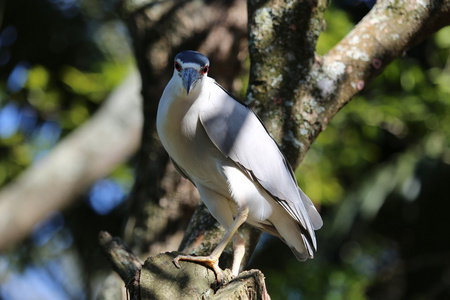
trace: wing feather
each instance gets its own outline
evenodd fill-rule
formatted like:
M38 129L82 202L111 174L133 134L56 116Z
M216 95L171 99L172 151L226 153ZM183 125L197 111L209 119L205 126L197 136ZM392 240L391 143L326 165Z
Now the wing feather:
M200 114L200 121L209 137L214 144L224 155L232 160L255 180L295 219L300 223L312 245L316 249L316 242L314 230L320 228L322 224L320 216L307 196L299 189L292 169L277 144L269 134L261 121L252 110L232 97L218 84L214 82L212 91L202 107Z
M169 156L172 163L175 168L183 177L187 179L194 184L195 187L195 183L194 182L180 166L176 163L174 159L171 159L173 158Z

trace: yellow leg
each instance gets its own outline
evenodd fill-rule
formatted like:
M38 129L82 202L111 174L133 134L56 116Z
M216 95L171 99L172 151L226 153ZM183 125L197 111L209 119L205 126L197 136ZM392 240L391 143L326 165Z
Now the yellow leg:
M227 230L223 238L209 256L203 256L181 255L177 256L174 260L174 264L180 269L179 260L190 261L200 263L212 268L216 275L218 283L222 283L223 279L223 273L218 264L219 258L228 243L236 232L239 227L245 222L248 216L248 206L247 205L238 208L237 215L232 224ZM240 254L241 248L239 248L239 257L235 257L233 263L233 275L238 275L234 273L235 265L237 264L237 273L243 256L243 252L241 256ZM237 263L236 259L239 260ZM236 254L236 247L235 252Z

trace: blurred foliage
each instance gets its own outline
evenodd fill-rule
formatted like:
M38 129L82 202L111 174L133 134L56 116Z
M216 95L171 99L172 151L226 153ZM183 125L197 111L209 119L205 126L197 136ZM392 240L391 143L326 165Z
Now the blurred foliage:
M109 93L126 75L132 62L131 52L129 48L124 26L117 17L113 18L114 1L92 1L87 3L76 1L42 1L21 0L6 2L0 36L0 128L0 187L7 183L31 163L41 157L63 137L90 117Z
M7 0L0 8L0 118L0 188L10 182L23 170L43 157L63 138L91 117L116 85L120 83L134 63L126 28L115 12L118 2L114 0L81 1L77 0L60 1L52 0ZM122 164L108 177L97 182L78 203L65 212L54 212L35 226L32 235L22 244L9 253L0 255L0 299L86 299L96 287L92 279L109 266L99 253L96 241L98 230L108 230L115 235L119 233L124 213L123 202L133 183L133 173L131 165Z

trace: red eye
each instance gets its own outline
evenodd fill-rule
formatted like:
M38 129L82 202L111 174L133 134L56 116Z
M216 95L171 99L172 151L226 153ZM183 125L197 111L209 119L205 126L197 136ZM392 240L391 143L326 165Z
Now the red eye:
M206 65L202 70L202 74L204 75L208 73L209 69L208 65L207 67Z
M181 65L177 62L175 62L174 65L174 67L178 72L181 71Z

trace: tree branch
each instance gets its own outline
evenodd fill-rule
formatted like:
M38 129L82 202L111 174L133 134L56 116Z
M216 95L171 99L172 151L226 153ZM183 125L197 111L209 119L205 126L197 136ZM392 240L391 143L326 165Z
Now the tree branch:
M230 270L224 270L224 278L226 285L217 287L216 275L212 270L200 264L191 262L182 262L181 270L174 265L173 259L182 252L167 252L147 259L143 266L127 246L123 244L119 238L112 238L108 232L99 232L99 242L100 246L115 270L126 284L131 300L149 299L195 299L199 298L215 300L224 299L259 299L266 300L270 299L265 286L264 275L258 270L245 271L235 278L232 278Z
M307 139L312 141L338 111L384 70L387 65L400 56L411 47L419 43L425 38L444 26L450 24L450 1L425 1L404 0L396 1L394 6L392 1L379 1L360 23L337 45L321 59L317 63L311 72L316 72L315 89L311 91L315 99L314 112L320 111L320 114L310 113L306 121L315 129Z
M294 167L298 166L312 143L337 112L376 77L391 61L440 28L450 23L449 0L433 1L400 0L396 1L380 0L352 32L327 54L323 58L315 55L314 51L318 35L323 28L323 14L326 4L322 1L299 1L291 2L267 1L249 1L249 16L251 32L249 36L252 67L248 95L248 101L257 107L269 130L281 144L283 150Z
M65 208L98 179L109 174L118 164L126 159L138 148L140 141L140 132L142 124L141 99L138 94L139 88L139 78L135 71L109 96L96 114L88 121L65 138L44 158L24 171L16 180L3 188L0 192L0 251L18 242L29 234L35 224L46 217L50 212Z
M243 272L233 279L229 270L224 271L224 280L227 282L225 286L218 287L214 272L206 267L196 263L188 262L182 262L181 271L173 263L173 259L181 252L171 252L162 254L149 258L144 264L141 275L141 296L143 300L164 299L207 299L214 300L237 299L254 299L269 300L270 298L267 293L264 280L264 275L258 270L252 270Z
M290 162L293 166L297 166L309 147L305 131L311 132L305 127L303 113L308 112L308 107L302 103L309 93L309 84L311 80L309 72L314 63L314 52L317 39L324 26L323 16L326 6L325 1L279 1L275 0L267 1L254 0L248 1L249 29L249 47L251 63L249 86L247 94L247 102L253 106L265 123L269 131L277 141Z
M139 287L140 277L142 265L127 246L121 242L120 238L114 238L108 233L103 231L100 232L98 237L99 243L104 253L113 266L113 268L119 275L126 284L127 289L130 292L131 300L136 300L140 299Z

